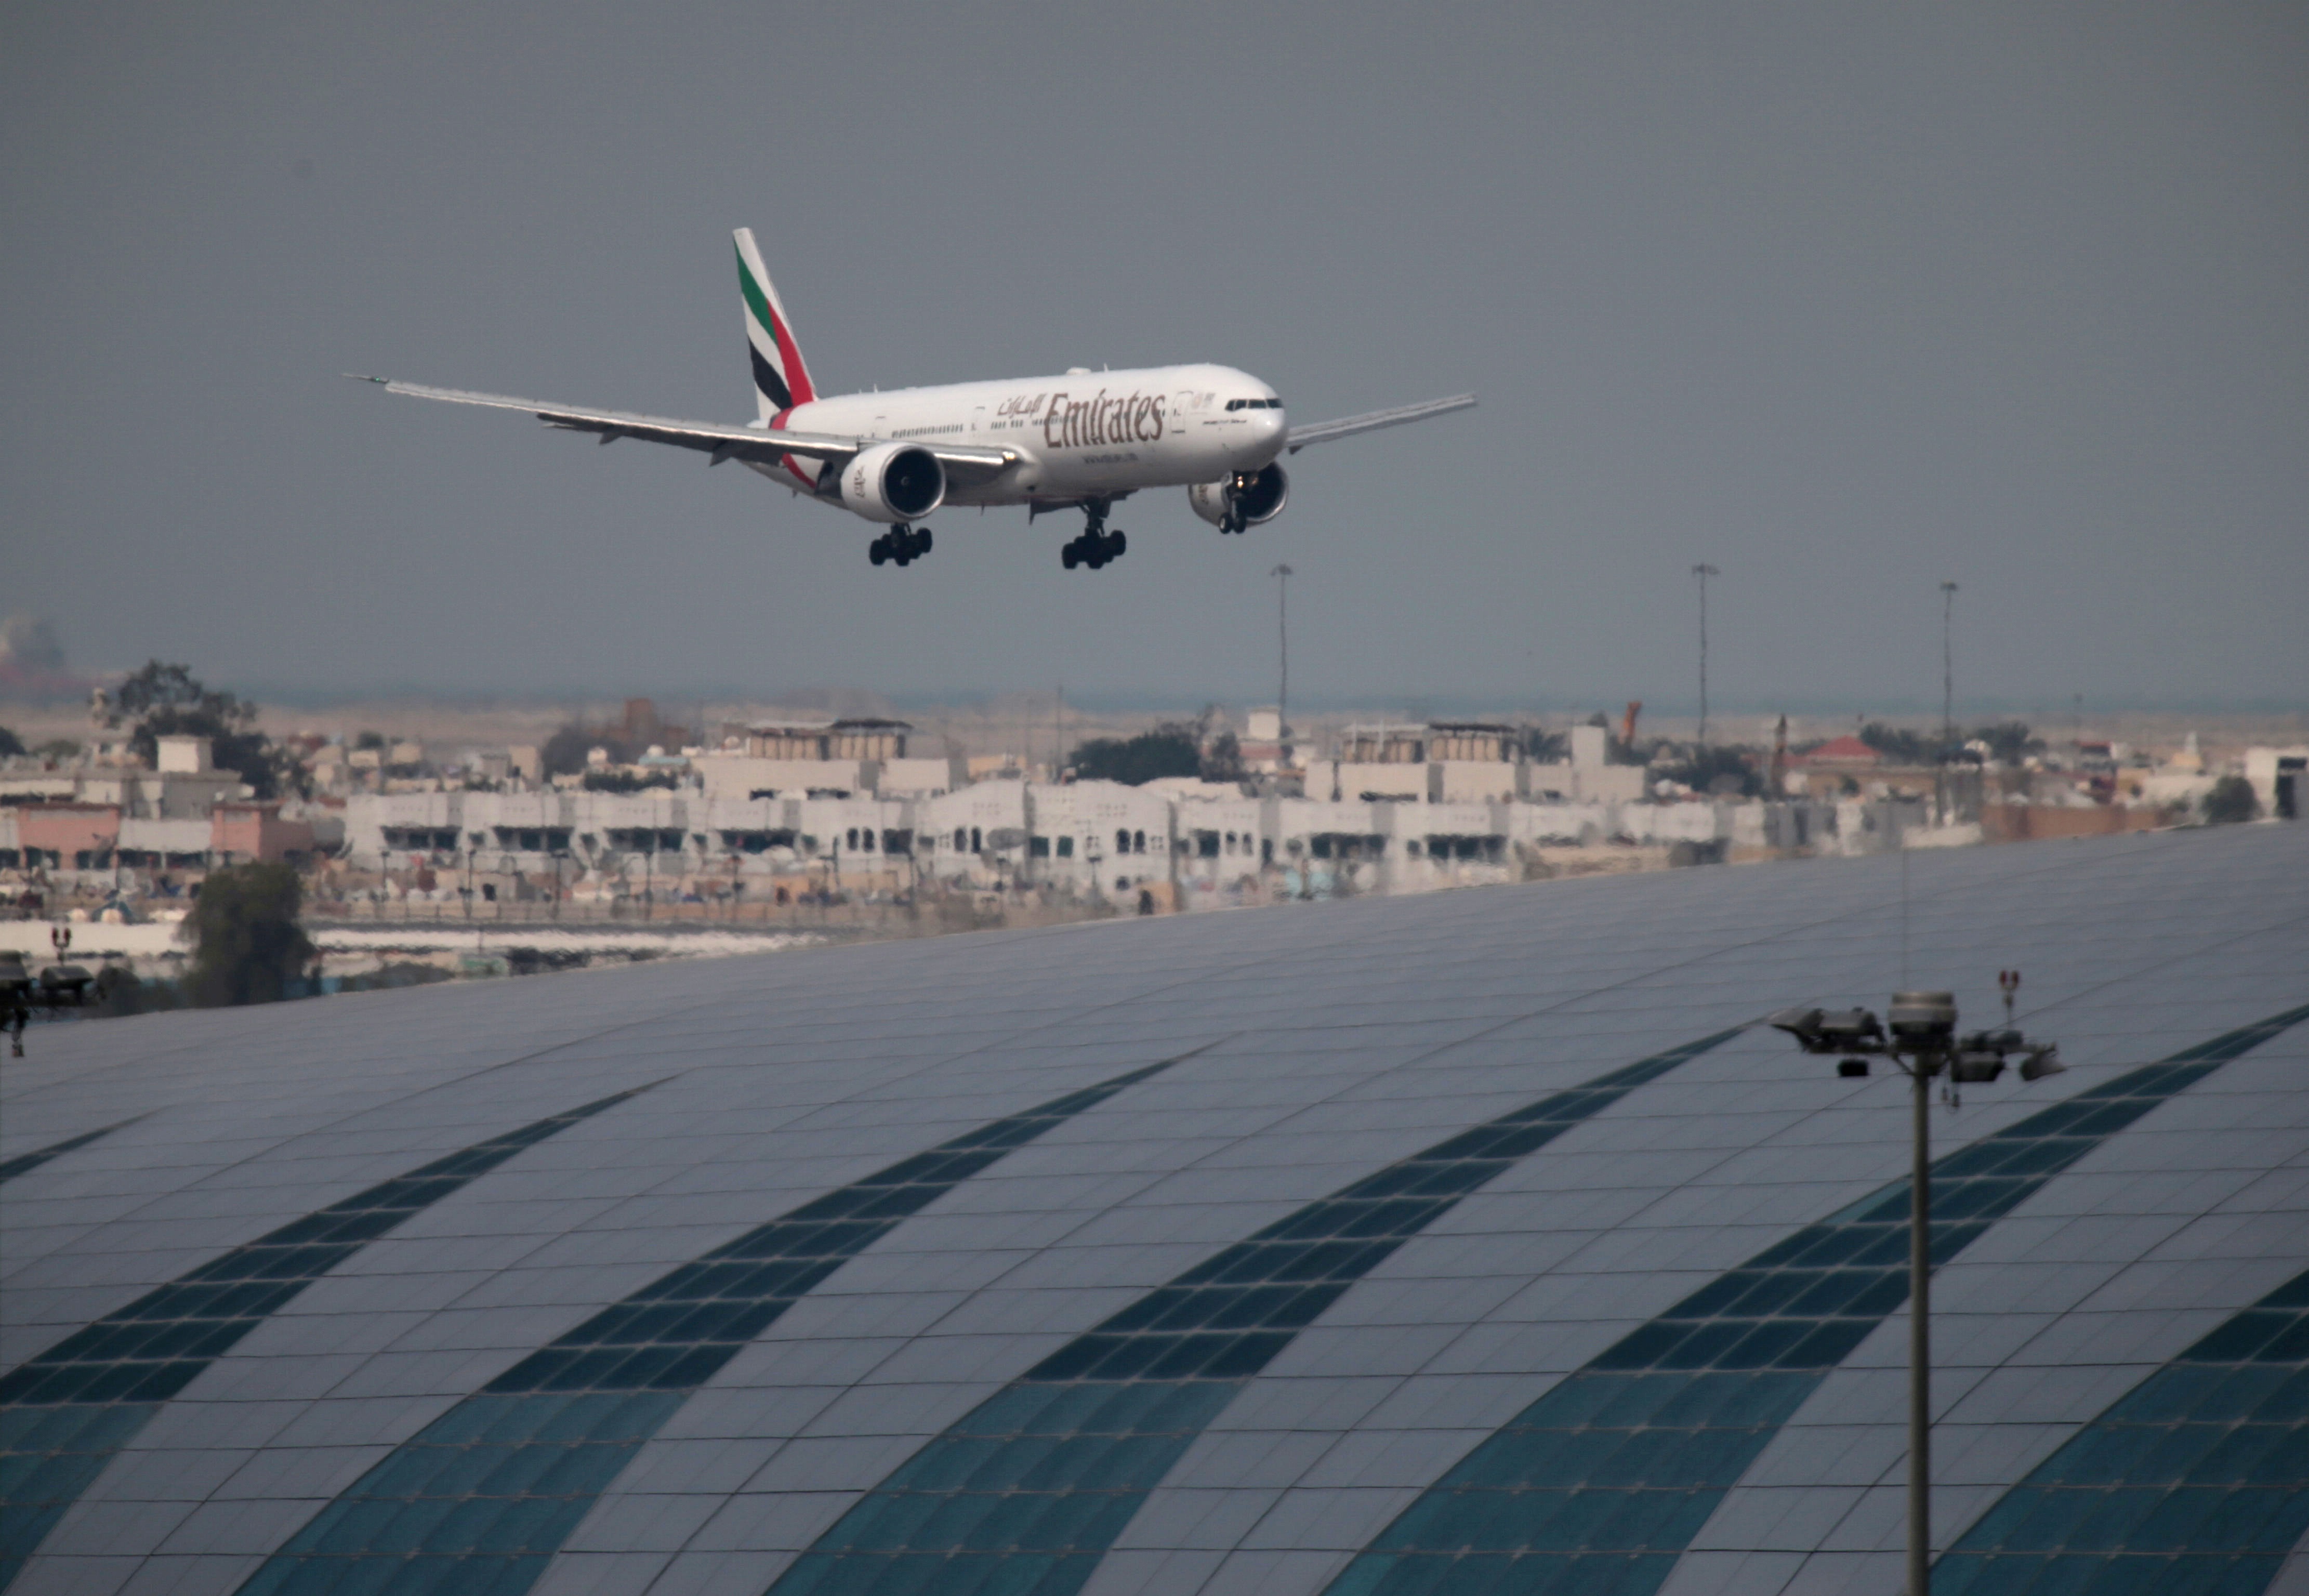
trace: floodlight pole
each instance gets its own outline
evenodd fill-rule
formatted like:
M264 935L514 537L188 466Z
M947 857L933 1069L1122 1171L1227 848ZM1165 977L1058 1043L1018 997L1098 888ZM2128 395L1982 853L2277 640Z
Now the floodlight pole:
M1952 700L1952 619L1953 600L1959 585L1952 581L1944 581L1941 585L1944 601L1943 629L1943 763L1953 739Z
M1942 743L1936 772L1936 824L1949 824L1950 770L1955 741L1952 712L1952 611L1958 583L1946 580L1940 584L1943 598L1943 710Z
M2001 1031L1984 1031L1959 1040L1957 1004L1950 992L1904 990L1894 994L1887 1027L1872 1013L1858 1009L1830 1014L1819 1009L1790 1009L1769 1017L1767 1023L1793 1036L1806 1054L1845 1055L1837 1074L1848 1079L1867 1075L1867 1055L1884 1057L1909 1077L1912 1085L1913 1143L1911 1186L1907 1596L1930 1596L1930 1209L1929 1083L1945 1070L1954 1083L1993 1082L2002 1076L2008 1056L2022 1055L2019 1075L2025 1083L2063 1071L2054 1042L2030 1042L2010 1026L2011 1003L2019 984L2018 971L1999 972L2007 1008L2008 1025Z
M1708 648L1707 625L1707 586L1708 579L1720 574L1720 571L1710 564L1702 563L1692 565L1691 570L1699 583L1699 703L1698 746L1704 750L1708 743L1708 713L1707 657Z
M1928 1596L1930 1586L1930 1410L1929 1405L1930 1174L1927 1059L1921 1055L1907 1068L1912 1082L1914 1130L1911 1219L1911 1310L1907 1509L1907 1591L1910 1596Z
M1279 656L1278 719L1278 767L1281 740L1288 735L1287 711L1288 668L1287 636L1287 582L1293 571L1287 564L1279 564L1268 573L1278 580L1278 636Z
M1903 1041L1897 1027L1885 1053L1911 1080L1913 1127L1910 1232L1910 1318L1907 1580L1907 1596L1930 1596L1930 1299L1931 1235L1929 1083L1932 1078L1952 1066L1953 1044L1917 1040ZM1954 1010L1950 1008L1950 1034L1952 1040Z

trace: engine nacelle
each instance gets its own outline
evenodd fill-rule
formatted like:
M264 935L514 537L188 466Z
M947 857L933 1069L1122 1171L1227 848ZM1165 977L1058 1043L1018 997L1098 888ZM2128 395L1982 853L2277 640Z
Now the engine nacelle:
M1241 472L1216 482L1194 485L1189 488L1191 506L1198 516L1215 526L1227 526L1231 513L1240 516L1244 525L1264 524L1278 516L1287 502L1288 477L1280 462L1271 462L1255 472Z
M844 506L861 518L886 523L904 523L927 516L942 504L947 484L944 470L935 455L917 444L893 442L877 444L860 452L841 469L839 493Z

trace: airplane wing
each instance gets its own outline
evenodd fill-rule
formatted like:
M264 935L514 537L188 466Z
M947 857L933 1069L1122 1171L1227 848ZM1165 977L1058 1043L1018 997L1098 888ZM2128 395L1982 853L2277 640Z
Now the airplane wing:
M1413 422L1473 407L1478 402L1474 395L1466 394L1291 428L1285 448L1293 454L1306 446Z
M762 427L685 421L618 411L592 410L515 397L442 388L373 376L356 376L396 393L449 402L523 411L557 428L593 434L602 444L627 436L707 453L711 465L733 458L772 464L789 455L841 463L878 440L869 437L765 430ZM1021 458L1015 450L928 441L917 444L933 453L957 480L972 484L998 475Z

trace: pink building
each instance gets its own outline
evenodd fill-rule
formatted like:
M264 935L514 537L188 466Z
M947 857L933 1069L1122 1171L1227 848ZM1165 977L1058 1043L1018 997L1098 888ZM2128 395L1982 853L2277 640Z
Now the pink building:
M218 867L244 863L303 859L315 850L313 826L305 822L281 820L279 802L220 802L212 815L212 864Z
M26 865L58 869L99 869L108 864L119 835L121 814L118 806L56 801L16 807L17 840Z

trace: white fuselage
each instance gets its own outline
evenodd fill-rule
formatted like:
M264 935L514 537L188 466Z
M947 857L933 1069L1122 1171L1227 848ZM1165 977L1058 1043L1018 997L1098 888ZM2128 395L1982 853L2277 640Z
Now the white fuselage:
M1276 457L1287 441L1284 414L1272 387L1243 372L1217 365L1184 365L856 393L817 400L783 411L766 424L774 430L865 436L879 440L1009 449L1019 461L987 482L950 484L947 505L995 505L1117 496L1137 489L1215 482L1238 471L1257 470ZM783 467L756 465L765 476L815 493L817 470L809 461L789 456Z

